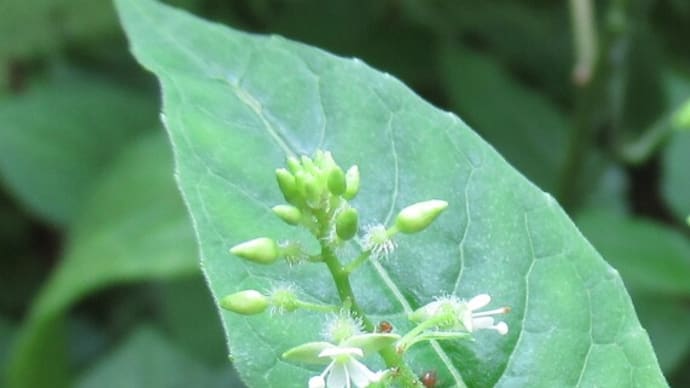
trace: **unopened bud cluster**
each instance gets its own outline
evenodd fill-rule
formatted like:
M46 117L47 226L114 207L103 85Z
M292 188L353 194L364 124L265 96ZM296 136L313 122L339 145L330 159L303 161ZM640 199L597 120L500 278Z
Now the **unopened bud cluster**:
M357 211L347 205L347 201L352 199L358 194L360 182L358 166L352 166L345 172L335 161L330 152L317 151L313 159L306 156L299 158L292 157L287 160L287 168L280 168L276 170L276 177L279 188L288 204L278 205L273 208L274 213L289 225L303 225L309 229L315 234L322 234L335 216L337 236L343 240L348 240L355 236L357 231L358 217Z

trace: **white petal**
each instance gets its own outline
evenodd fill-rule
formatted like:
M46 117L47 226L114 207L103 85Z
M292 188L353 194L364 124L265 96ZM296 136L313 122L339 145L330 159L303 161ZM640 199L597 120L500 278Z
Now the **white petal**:
M498 322L494 327L494 328L498 333L502 335L506 335L508 332L508 326L505 322L501 321L502 322Z
M491 317L478 317L480 318L476 318L472 319L472 324L473 328L470 331L481 329L493 328L494 324L494 319Z
M345 365L350 375L350 379L354 382L356 386L361 388L368 386L371 382L375 382L379 378L377 374L369 370L365 365L360 362L353 359Z
M486 294L479 294L468 301L467 304L471 311L477 310L489 304L491 300L491 299L490 295Z
M310 379L308 383L308 388L325 388L326 384L325 379L321 376L315 376L311 378Z
M349 378L345 365L341 364L335 364L332 369L328 377L327 382L327 388L341 388L350 387L350 383Z
M319 352L319 357L335 357L344 355L351 356L356 356L363 357L363 352L360 348L352 347L335 347L331 348L324 349L320 354Z
M372 378L371 382L374 383L379 382L386 376L387 372L385 369L384 371L380 371L374 372L374 376L372 376Z

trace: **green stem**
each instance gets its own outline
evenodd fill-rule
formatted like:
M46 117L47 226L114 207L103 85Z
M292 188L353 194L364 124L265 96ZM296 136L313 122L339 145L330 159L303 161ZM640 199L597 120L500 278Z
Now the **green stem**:
M353 314L362 320L364 327L367 331L373 331L374 326L366 317L361 309L355 301L354 296L349 279L349 274L341 264L331 249L323 244L322 249L322 257L328 268L334 280L339 297L344 304L349 305Z
M367 261L371 254L371 250L367 250L363 252L357 258L348 264L344 267L344 271L349 274L353 272L358 268L364 263Z
M564 207L571 208L575 206L575 200L578 196L577 190L580 183L580 177L585 160L592 142L592 115L594 100L594 94L598 64L598 47L594 14L594 10L590 0L571 0L570 2L576 61L573 75L573 79L576 86L575 103L575 123L571 129L568 145L557 191L557 196Z
M398 341L398 345L399 351L403 352L406 351L409 346L414 343L414 339L426 330L433 327L437 325L440 320L432 318L428 320L421 323L411 330L403 337Z
M356 301L351 286L349 279L349 272L342 266L330 247L322 243L322 256L334 280L338 294L343 304L349 305L352 314L361 319L364 329L368 332L374 332L375 325L370 321ZM401 355L396 352L392 345L379 351L379 352L387 367L400 373L398 379L404 387L422 387L417 377L405 363Z
M338 312L339 307L332 305L328 305L318 304L297 300L297 306L304 309L319 312Z

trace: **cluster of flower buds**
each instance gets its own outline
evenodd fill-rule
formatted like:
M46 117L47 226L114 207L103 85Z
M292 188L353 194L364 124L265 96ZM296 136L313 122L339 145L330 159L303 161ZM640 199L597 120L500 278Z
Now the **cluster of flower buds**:
M290 225L303 225L314 234L322 238L334 227L338 238L344 241L352 239L357 233L358 227L358 214L356 210L348 205L347 201L352 199L358 194L360 183L359 169L356 165L352 166L345 172L335 161L330 152L317 151L313 159L303 155L300 159L293 157L288 159L287 164L288 168L280 168L276 170L276 179L284 198L289 203L273 207L273 212Z
M274 206L272 210L279 218L289 225L306 227L318 240L327 241L335 246L356 237L358 231L359 216L357 210L349 205L348 201L358 194L360 183L359 169L356 165L352 166L345 172L335 161L330 152L317 151L313 159L306 156L288 158L287 163L288 168L280 168L276 170L276 179L283 196L288 203ZM237 245L229 249L231 253L244 259L262 264L271 264L282 258L293 264L303 261L320 261L320 256L306 254L298 242L290 241L279 243L269 237L260 237Z

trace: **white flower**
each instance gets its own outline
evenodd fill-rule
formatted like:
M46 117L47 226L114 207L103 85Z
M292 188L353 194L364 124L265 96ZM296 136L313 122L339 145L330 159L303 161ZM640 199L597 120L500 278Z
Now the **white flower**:
M354 357L363 357L363 353L360 348L335 346L323 350L318 356L322 358L330 358L332 361L320 375L312 377L309 381L309 388L319 387L336 388L350 388L353 382L356 387L366 387L370 384L379 381L384 376L385 372L373 372Z
M325 388L326 384L324 377L319 375L320 376L315 376L311 377L308 383L308 388Z
M418 309L410 315L410 319L416 322L422 322L432 320L436 321L438 326L447 329L463 329L470 333L483 329L492 329L503 335L507 334L508 330L508 325L502 321L496 322L492 316L510 312L510 308L504 307L487 311L476 311L486 306L491 302L491 297L487 294L480 294L467 301L459 299L455 296L449 296L440 298Z
M388 333L368 333L354 335L344 340L337 345L327 342L310 342L291 349L283 354L283 358L288 360L306 363L327 365L322 373L309 379L308 388L339 388L366 387L371 384L380 381L386 376L386 371L373 372L368 367L358 360L368 354L375 352L387 346L391 346L400 339L399 335Z
M509 307L505 307L481 312L476 311L488 305L491 301L490 295L486 294L479 294L465 303L466 307L463 312L462 316L460 318L463 325L470 333L481 329L491 329L497 331L499 334L504 335L508 333L508 326L503 320L496 323L492 315L504 314L510 311Z

